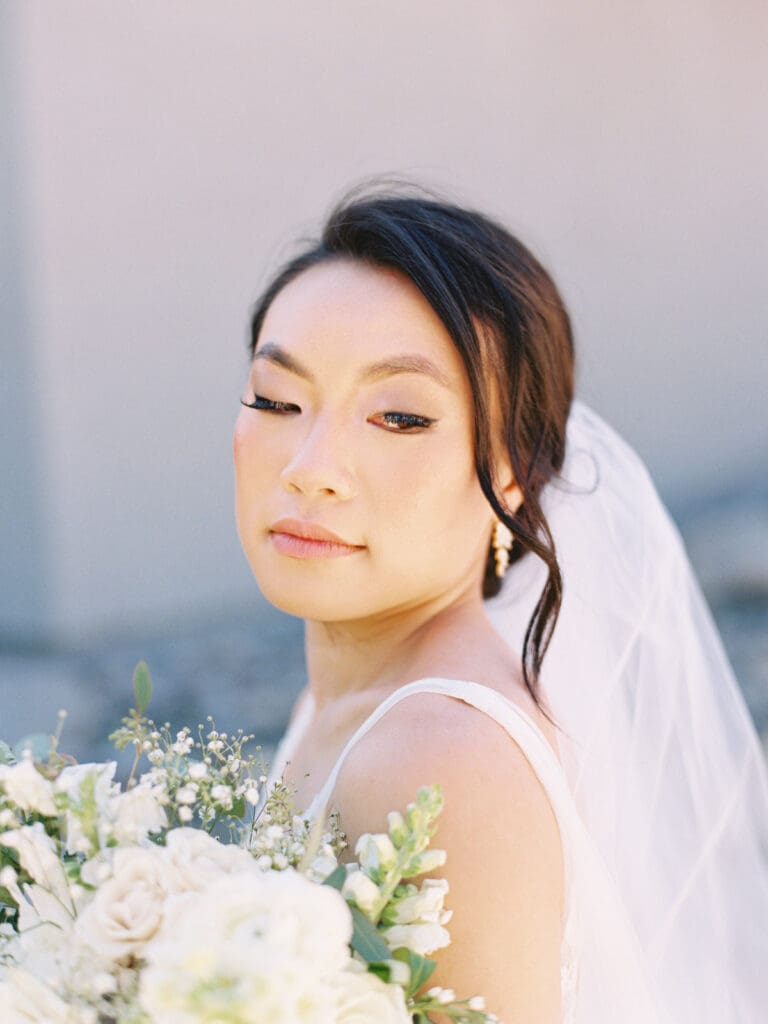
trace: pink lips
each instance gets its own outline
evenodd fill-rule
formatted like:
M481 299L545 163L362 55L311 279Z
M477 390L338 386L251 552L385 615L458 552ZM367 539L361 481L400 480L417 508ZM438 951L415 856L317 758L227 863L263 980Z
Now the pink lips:
M352 554L363 549L365 545L351 545L332 532L317 524L285 517L273 523L270 529L270 537L273 544L280 553L296 558L310 559L336 557Z

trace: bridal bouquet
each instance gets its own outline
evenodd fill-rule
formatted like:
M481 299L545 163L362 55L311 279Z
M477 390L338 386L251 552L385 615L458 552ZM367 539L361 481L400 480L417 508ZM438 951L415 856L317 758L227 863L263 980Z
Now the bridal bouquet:
M24 744L15 750L0 741L0 1020L5 1024L381 1024L428 1024L430 1010L467 1024L495 1021L479 996L459 1001L451 989L424 987L436 965L426 955L448 944L445 880L411 880L446 863L444 850L427 849L441 808L440 786L422 787L404 813L390 812L387 833L361 835L351 864L338 862L346 843L335 816L315 822L294 813L288 788L278 781L265 793L265 763L244 750L253 737L198 727L197 741L188 726L175 733L145 717L152 686L146 665L141 661L134 672L135 706L110 738L119 750L134 747L134 763L124 788L114 779L117 762L78 764L58 751L64 712L45 750ZM138 775L142 757L150 766Z

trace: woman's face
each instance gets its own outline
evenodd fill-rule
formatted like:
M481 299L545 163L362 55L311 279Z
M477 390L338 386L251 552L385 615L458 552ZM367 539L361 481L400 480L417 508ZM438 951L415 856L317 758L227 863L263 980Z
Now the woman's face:
M347 621L400 611L474 587L480 593L493 516L475 473L472 434L472 395L464 365L444 326L414 284L399 272L340 258L305 270L278 294L265 317L243 400L261 408L240 407L233 438L236 485L236 515L239 538L261 590L271 603L292 615L322 621ZM330 531L351 547L295 540L296 522Z

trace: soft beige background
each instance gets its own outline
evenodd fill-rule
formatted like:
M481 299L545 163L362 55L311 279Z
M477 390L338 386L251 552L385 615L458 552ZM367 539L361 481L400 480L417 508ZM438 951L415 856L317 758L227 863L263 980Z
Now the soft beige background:
M505 2L271 3L70 0L0 5L0 79L3 378L0 406L2 494L0 635L84 642L104 629L169 623L210 610L259 608L259 597L238 544L233 515L231 432L246 374L245 341L249 308L267 274L346 186L373 172L396 172L439 187L504 219L552 269L572 309L581 357L580 391L642 451L668 501L679 503L754 479L768 466L766 295L768 258L768 150L765 113L768 6L758 2Z

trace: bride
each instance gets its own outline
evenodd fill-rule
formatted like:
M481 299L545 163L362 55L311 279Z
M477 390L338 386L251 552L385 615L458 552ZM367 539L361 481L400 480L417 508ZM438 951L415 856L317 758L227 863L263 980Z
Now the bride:
M250 376L233 437L239 538L261 590L273 605L304 620L308 686L299 698L272 768L296 791L296 806L312 816L336 807L351 850L360 833L384 829L388 810L405 806L423 783L440 782L445 797L436 839L448 862L434 874L448 879L451 944L431 955L439 964L429 983L483 996L504 1024L710 1024L757 1024L768 1002L764 964L768 946L768 785L759 743L677 535L637 457L603 421L573 397L574 351L568 315L550 275L518 240L485 216L432 197L398 191L352 194L331 213L319 242L283 267L258 301L252 320Z

